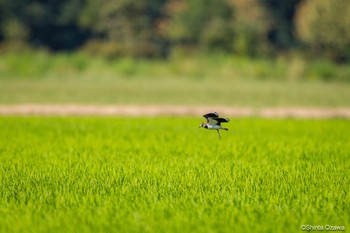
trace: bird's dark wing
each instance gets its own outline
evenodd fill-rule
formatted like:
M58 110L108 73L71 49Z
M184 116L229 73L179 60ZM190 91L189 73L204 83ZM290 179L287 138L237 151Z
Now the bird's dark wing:
M208 122L209 120L209 118L218 118L219 116L220 115L216 112L211 112L213 113L208 113L203 115L204 119L205 117Z
M219 117L219 114L216 112L211 112L213 113L208 113L202 116L205 118L215 118Z
M229 122L229 118L216 118L217 121L221 123L222 122Z
M221 126L221 123L224 122L229 122L229 119L227 118L215 118L215 120L217 123L217 124Z

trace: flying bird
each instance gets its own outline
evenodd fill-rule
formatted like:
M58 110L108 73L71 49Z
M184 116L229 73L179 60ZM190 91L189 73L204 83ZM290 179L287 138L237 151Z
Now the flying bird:
M229 119L227 118L220 118L218 113L216 112L211 112L213 113L208 113L202 116L205 118L207 122L205 123L202 122L200 126L200 128L202 127L211 130L217 130L219 138L221 138L219 130L228 130L228 128L225 128L221 126L221 123L224 122L229 122Z

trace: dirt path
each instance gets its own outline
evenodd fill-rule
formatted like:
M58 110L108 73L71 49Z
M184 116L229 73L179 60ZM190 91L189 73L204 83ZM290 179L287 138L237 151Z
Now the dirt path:
M170 106L148 105L72 105L48 105L26 104L24 105L0 105L0 115L44 115L73 116L77 115L106 116L156 116L160 115L169 116L175 115L182 116L200 116L207 112L216 111L225 116L242 117L249 117L253 116L271 118L285 118L289 117L294 118L345 118L350 119L350 108L310 108L288 107L262 108L239 107L217 106Z

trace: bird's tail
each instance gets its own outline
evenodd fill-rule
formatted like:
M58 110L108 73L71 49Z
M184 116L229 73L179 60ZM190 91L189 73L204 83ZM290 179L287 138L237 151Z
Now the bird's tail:
M228 131L228 128L221 128L224 130Z

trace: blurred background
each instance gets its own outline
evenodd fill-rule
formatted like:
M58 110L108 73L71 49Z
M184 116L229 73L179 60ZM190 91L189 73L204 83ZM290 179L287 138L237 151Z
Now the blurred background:
M90 103L113 104L213 104L243 106L322 106L329 107L350 105L350 1L345 0L143 0L0 0L0 104L30 103Z

